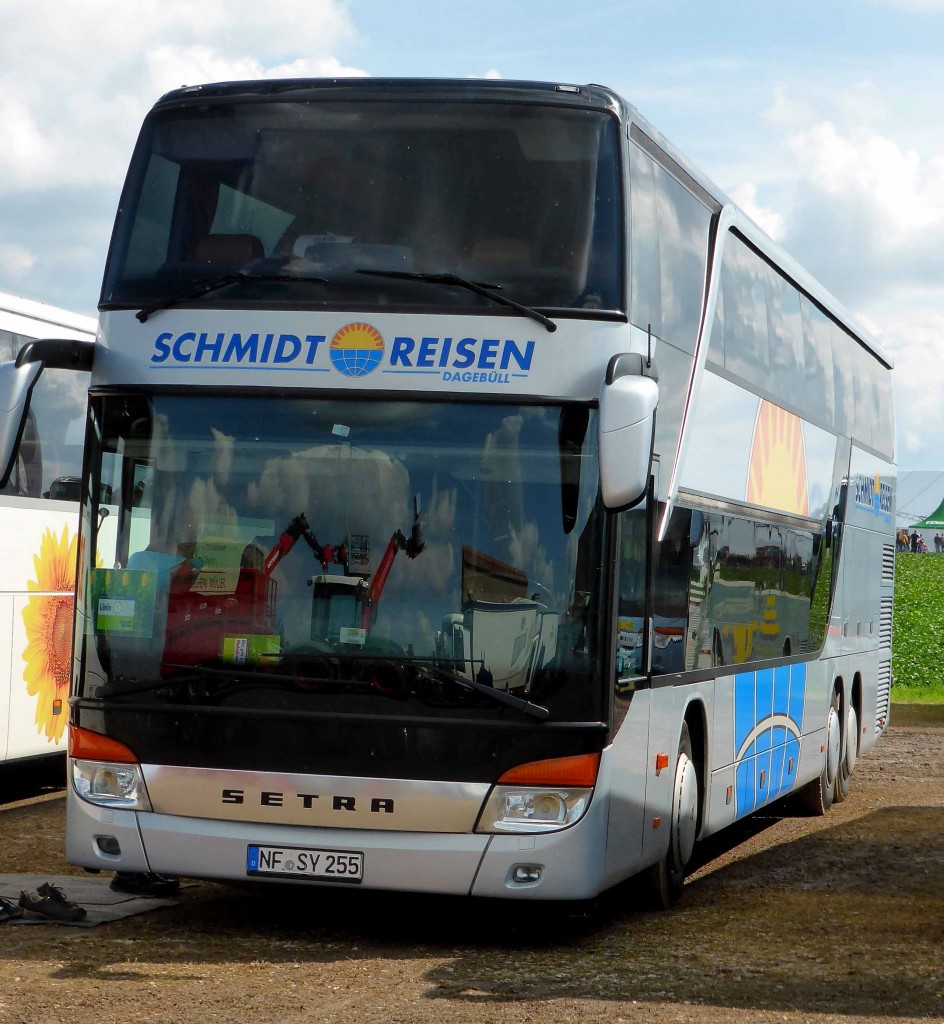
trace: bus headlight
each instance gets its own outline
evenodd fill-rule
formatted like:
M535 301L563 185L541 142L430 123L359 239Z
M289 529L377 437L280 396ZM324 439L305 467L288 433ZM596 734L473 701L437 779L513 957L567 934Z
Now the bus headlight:
M482 833L536 833L561 829L574 824L585 814L593 792L592 788L527 788L497 785L491 791L480 816L476 831Z
M150 811L151 807L140 765L72 759L71 764L72 782L76 792L83 800L96 805L123 810Z

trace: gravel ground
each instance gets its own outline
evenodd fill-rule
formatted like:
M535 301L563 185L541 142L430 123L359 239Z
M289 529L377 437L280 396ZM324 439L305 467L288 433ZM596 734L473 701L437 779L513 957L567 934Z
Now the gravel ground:
M859 761L850 798L821 819L756 817L708 843L677 910L667 915L637 912L629 891L610 894L597 906L536 911L514 904L326 890L256 888L200 883L184 891L177 906L93 929L0 925L0 1022L175 1022L451 1024L455 1022L737 1022L944 1022L944 715L895 708L892 728L876 749ZM22 773L0 776L8 801L0 804L0 872L79 873L65 863L62 851L63 799L60 791L26 792Z

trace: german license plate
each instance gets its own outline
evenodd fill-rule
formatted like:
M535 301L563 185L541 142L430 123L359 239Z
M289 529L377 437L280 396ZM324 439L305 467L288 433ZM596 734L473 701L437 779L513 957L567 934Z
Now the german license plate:
M247 874L274 877L307 878L352 883L359 883L363 880L364 852L301 848L292 848L256 845L250 845L247 849Z

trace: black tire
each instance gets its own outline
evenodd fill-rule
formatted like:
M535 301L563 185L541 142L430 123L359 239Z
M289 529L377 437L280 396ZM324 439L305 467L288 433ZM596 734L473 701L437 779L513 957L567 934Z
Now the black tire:
M842 729L838 723L840 697L837 689L834 693L827 718L827 738L825 746L823 766L820 776L801 788L790 801L793 808L797 813L807 816L824 816L835 802L840 772L838 762L834 768L830 763L830 735L834 729ZM840 756L838 761L845 759Z
M700 803L700 795L697 770L693 756L693 749L687 724L683 723L675 767L670 825L669 849L665 857L642 873L642 905L648 909L664 911L670 909L681 896L687 867L691 860Z
M859 730L858 718L854 706L849 707L843 729L843 739L839 765L836 775L834 797L835 804L842 802L848 797L851 787L851 778L856 764L858 752Z

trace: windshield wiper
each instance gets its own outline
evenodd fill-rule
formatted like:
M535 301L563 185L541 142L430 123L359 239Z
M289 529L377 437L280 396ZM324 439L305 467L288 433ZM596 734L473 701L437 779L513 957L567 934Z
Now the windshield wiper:
M357 273L366 275L461 287L518 311L543 325L550 332L556 331L557 327L555 322L535 309L517 302L499 291L502 286L473 281L452 273L422 273L388 270L358 269Z
M271 274L252 273L245 271L236 271L201 281L193 288L183 293L174 296L162 298L144 307L135 316L143 324L154 313L180 303L199 298L211 292L238 282L256 281L275 282L295 282L300 281L318 283L328 283L328 279L315 276L301 276L281 273Z
M496 702L515 708L525 714L543 721L547 720L551 716L548 708L533 703L529 701L475 680L455 675L451 675L450 679L458 685L467 687L478 693L488 696Z

